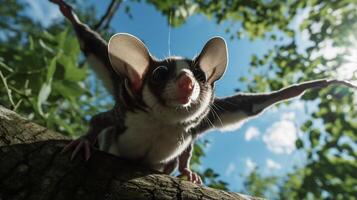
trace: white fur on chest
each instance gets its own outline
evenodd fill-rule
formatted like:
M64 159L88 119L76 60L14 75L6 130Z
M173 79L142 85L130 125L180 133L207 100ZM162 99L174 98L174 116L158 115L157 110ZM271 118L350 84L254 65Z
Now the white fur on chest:
M150 114L141 112L135 113L127 112L126 117L125 124L127 128L125 132L118 137L117 146L118 155L135 160L138 159L148 164L153 165L167 162L180 155L185 150L192 140L192 136L186 132L182 126L178 125L170 125L162 123L156 119L153 118Z

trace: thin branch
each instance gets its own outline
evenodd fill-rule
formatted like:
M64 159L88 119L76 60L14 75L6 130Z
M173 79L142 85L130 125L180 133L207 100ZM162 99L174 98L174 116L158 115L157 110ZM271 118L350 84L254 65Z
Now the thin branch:
M2 81L4 86L5 86L5 89L7 93L9 100L12 106L12 109L16 107L16 106L13 100L12 96L11 91L8 86L7 81L7 80L1 71L0 69L0 77Z
M107 29L115 13L118 9L122 1L123 0L112 0L105 13L101 18L99 22L95 25L93 29L96 31L97 31L102 28Z

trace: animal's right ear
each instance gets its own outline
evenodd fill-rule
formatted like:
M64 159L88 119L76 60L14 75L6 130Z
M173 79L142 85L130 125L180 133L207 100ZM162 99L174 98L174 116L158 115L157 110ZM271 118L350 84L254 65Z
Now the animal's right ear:
M143 42L136 37L132 35L124 33L119 33L112 36L109 41L108 48L109 59L112 66L115 71L120 75L127 77L130 81L132 89L136 92L141 89L143 82L143 78L149 66L151 58L150 54Z
M206 75L208 83L212 83L219 79L224 73L226 69L228 62L228 55L227 46L225 40L221 37L215 37L211 39L210 39L205 45L197 59L199 61L197 61L199 65L202 70Z

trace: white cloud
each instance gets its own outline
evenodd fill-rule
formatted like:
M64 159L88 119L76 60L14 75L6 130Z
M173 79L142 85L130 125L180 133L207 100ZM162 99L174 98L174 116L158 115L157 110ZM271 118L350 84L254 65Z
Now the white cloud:
M357 59L357 39L352 46L354 46L353 47L349 49L346 55L344 56L347 62L341 65L337 70L337 77L340 79L352 79L353 76L357 74L357 65L356 67ZM354 40L352 39L351 39L352 41Z
M280 154L291 154L294 149L295 151L295 142L297 138L297 130L293 122L289 120L283 119L281 119L281 120L272 124L267 130L263 137L263 140L269 150L275 153Z
M245 140L248 141L253 140L251 139L258 138L260 136L260 132L259 129L253 126L249 127L245 133Z
M312 23L311 27L311 31L314 35L315 34L320 32L323 25L323 23L321 22L314 22L316 23Z
M326 59L331 59L335 58L336 55L343 53L344 49L345 48L339 47L335 47L332 40L325 40L319 44L319 51L313 51L311 55L311 59L314 59L320 56L322 56Z
M266 164L269 170L276 170L281 169L281 165L280 164L276 162L271 159L268 158L266 161Z
M283 113L281 116L281 119L284 120L294 120L295 118L295 113L293 112L285 112L287 113Z
M322 56L327 59L329 60L333 59L338 55L342 56L345 61L345 62L340 65L335 72L335 76L339 79L350 79L355 75L356 75L357 68L356 64L357 60L357 40L352 37L348 39L351 43L351 45L347 47L335 46L332 40L326 40L320 43L319 46L319 51L313 51L310 58L314 59L318 57L318 56ZM327 68L323 65L318 65L317 67L318 71L316 72L320 72L325 70ZM337 61L331 61L329 63L334 63Z
M299 100L295 100L295 101L292 102L294 103L289 104L289 108L291 109L302 110L304 109L304 105L303 101Z
M245 161L245 164L247 169L247 173L249 173L255 169L257 165L255 162L254 162L249 158L248 157Z
M291 24L291 28L296 29L294 30L299 30L299 27L303 21L309 17L309 13L311 9L310 7L303 9L298 11L298 13L294 19L292 20Z
M230 176L235 170L236 172L236 165L234 163L230 163L227 168L225 172L226 177L227 176Z
M60 17L61 15L58 6L46 0L25 0L29 5L30 9L29 11L31 16L33 16L35 20L38 20L42 25L47 26L54 20Z

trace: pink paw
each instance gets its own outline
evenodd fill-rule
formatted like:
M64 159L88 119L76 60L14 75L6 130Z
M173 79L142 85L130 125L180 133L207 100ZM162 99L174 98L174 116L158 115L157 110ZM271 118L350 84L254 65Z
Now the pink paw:
M181 173L178 177L182 178L183 177L187 177L187 180L191 182L195 183L199 185L202 185L202 180L201 178L197 173L193 172L189 169L186 168L180 171Z
M74 150L73 151L71 155L71 160L73 160L77 154L82 150L80 149L84 149L84 157L86 161L90 158L90 148L92 144L92 143L89 138L83 137L81 137L77 139L72 141L63 148L62 153L72 150Z

